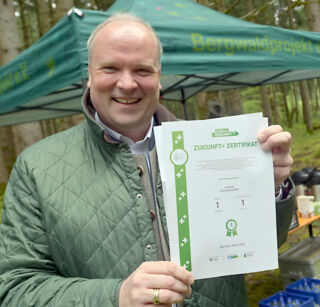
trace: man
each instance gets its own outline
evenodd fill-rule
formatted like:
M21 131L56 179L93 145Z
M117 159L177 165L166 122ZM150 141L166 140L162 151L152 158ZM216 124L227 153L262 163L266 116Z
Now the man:
M41 141L27 149L18 159L12 172L6 193L0 236L0 302L5 306L148 306L156 305L167 306L177 303L187 306L247 306L247 301L243 276L231 276L195 281L192 274L178 265L169 261L167 234L162 191L154 145L153 126L165 121L175 120L174 116L159 104L161 44L151 27L140 20L127 14L120 14L112 17L94 31L88 42L89 56L89 73L88 90L84 95L82 103L86 120L83 124ZM291 135L277 126L271 126L260 132L258 138L265 150L272 150L276 187L288 177L292 161L290 154ZM292 210L293 192L284 189L277 205L280 241L285 240Z

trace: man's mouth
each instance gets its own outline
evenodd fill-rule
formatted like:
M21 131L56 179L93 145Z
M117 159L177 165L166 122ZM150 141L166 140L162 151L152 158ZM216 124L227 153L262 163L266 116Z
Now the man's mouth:
M127 104L133 104L137 103L142 99L140 98L114 98L112 99L118 103L125 104L129 105Z

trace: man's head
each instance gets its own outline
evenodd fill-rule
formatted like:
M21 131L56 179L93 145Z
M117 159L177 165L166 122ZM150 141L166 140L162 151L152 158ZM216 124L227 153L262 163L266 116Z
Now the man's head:
M160 82L160 55L161 45L154 31L142 21L128 14L120 14L111 18L93 32L88 42L90 60L89 65L89 79L88 83L92 102L100 118L106 125L122 134L131 138L135 141L143 139L149 127L158 102L161 87Z
M160 40L158 36L152 27L147 23L141 19L135 16L128 13L116 13L102 23L97 26L92 32L87 42L88 56L89 63L91 62L92 48L94 39L98 32L104 27L108 24L114 21L135 22L139 23L147 28L154 37L155 40L158 47L159 63L160 65L161 63L161 58L163 51L163 49Z

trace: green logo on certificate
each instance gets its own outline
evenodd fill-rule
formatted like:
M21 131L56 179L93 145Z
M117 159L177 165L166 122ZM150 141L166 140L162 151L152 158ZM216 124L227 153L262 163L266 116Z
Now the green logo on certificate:
M215 132L212 132L212 137L226 137L235 136L239 135L239 132L237 131L230 131L229 128L218 128L213 131Z
M178 166L185 165L188 159L188 155L186 151L183 149L176 149L171 152L170 159L173 164Z
M237 224L236 220L232 219L229 219L226 223L226 227L227 231L226 236L228 237L229 235L229 237L233 236L237 236Z

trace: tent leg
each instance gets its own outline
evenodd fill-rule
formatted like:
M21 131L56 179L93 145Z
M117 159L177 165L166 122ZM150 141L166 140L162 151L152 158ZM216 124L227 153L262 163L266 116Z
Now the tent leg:
M181 98L182 96L181 102L183 106L184 116L184 117L187 121L189 118L188 119L188 114L187 110L185 97L184 90L182 87L181 92Z
M180 102L183 104L184 117L187 121L189 118L186 105L186 101L184 100Z

